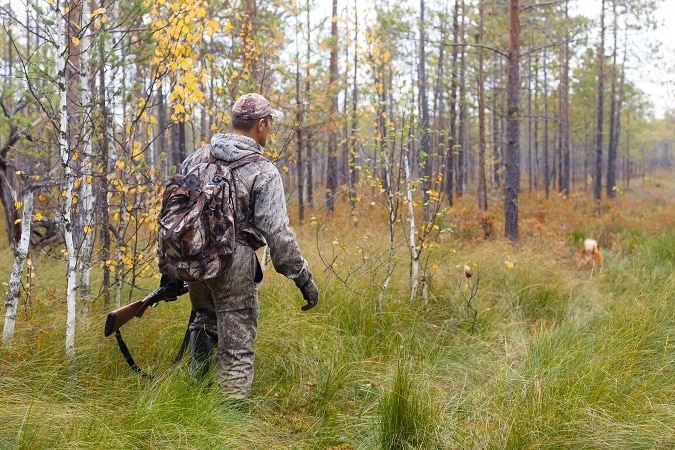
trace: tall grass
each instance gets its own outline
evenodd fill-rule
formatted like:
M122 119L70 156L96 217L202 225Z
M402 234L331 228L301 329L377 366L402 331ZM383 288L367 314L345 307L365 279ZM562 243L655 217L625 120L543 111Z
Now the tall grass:
M252 397L243 406L226 403L211 384L191 382L184 362L173 368L171 363L182 338L189 310L187 298L158 306L121 330L137 362L154 377L141 379L126 366L113 338L103 338L104 309L95 303L91 319L77 323L75 362L65 360L63 270L48 256L34 255L36 273L29 304L23 296L13 345L0 347L0 449L70 448L171 449L395 449L538 448L646 449L675 447L674 369L675 219L672 197L649 185L600 208L582 198L540 200L523 208L537 212L524 217L521 241L517 246L499 238L483 240L472 213L465 198L444 218L455 232L444 234L428 256L429 300L410 302L406 249L397 252L395 277L377 309L387 244L378 224L362 220L355 234L349 220L334 219L328 232L309 225L297 231L321 291L320 305L308 312L300 312L301 297L294 285L268 269L260 294L261 312ZM599 274L576 269L572 257L581 237L592 235L600 240L606 262ZM462 268L466 262L480 270L481 284L472 305L478 312L475 322L459 290L466 288ZM0 252L0 278L7 278L12 256L5 250ZM332 267L324 268L318 254L331 255ZM629 204L632 216L624 216Z
M408 448L429 448L437 445L434 441L434 433L435 429L433 407L414 375L410 373L409 362L399 360L397 366L391 390L382 394L379 403L379 415L380 419L379 436L380 448L388 450L402 450Z

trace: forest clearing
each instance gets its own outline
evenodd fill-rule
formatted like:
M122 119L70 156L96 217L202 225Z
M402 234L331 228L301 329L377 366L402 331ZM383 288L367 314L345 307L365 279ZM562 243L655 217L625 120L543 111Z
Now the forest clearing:
M0 371L0 448L255 449L675 448L673 331L675 322L675 203L672 43L658 41L653 33L668 25L663 0L538 1L434 0L374 1L292 1L0 0L0 220L0 278L5 308ZM113 337L103 335L107 312L145 297L158 286L157 233L164 186L190 154L233 128L233 102L246 92L263 94L279 116L265 118L265 163L281 178L290 222L321 294L316 308L302 312L303 295L271 266L264 247L256 252L264 268L252 394L242 405L227 403L210 382L193 382L184 360L172 366L190 314L188 295L161 304L121 328L137 364L152 377L142 377L128 367ZM664 74L659 98L642 89L652 73Z

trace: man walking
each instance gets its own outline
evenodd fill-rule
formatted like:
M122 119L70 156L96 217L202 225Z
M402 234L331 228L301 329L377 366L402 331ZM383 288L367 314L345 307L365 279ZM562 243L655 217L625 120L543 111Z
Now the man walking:
M236 197L235 215L237 230L237 244L234 250L232 268L221 275L210 280L189 283L190 300L196 315L190 329L191 370L194 375L202 376L208 371L211 352L217 343L216 359L214 369L218 384L223 393L230 398L243 398L250 394L253 372L254 353L252 347L256 337L259 311L257 285L262 279L262 271L254 251L265 245L269 246L272 263L276 271L294 281L307 303L301 309L306 310L315 306L318 300L318 291L306 261L301 255L295 235L290 229L281 177L275 166L263 157L263 148L268 140L272 120L284 118L282 112L272 109L268 100L260 94L249 93L240 97L232 107L232 133L213 135L210 144L197 150L183 162L180 172L185 175L191 167L207 159L210 152L218 163L228 164L253 155L253 161L233 169Z

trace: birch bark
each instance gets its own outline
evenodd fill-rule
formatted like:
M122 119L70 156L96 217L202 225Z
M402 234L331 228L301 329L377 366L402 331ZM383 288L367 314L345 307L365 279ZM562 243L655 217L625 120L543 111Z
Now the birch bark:
M21 223L21 237L17 246L13 268L10 277L8 293L5 303L6 310L2 343L6 345L10 345L14 335L20 288L20 282L25 260L28 252L30 241L30 233L34 193L30 191L23 197L23 215Z
M71 164L72 158L68 133L68 110L67 93L68 81L66 77L67 72L66 68L69 45L67 38L68 26L67 2L58 2L56 6L58 17L58 25L57 40L58 44L57 57L57 67L59 71L59 112L60 116L59 129L59 148L62 168L64 173L65 188L61 206L61 222L63 229L68 262L66 278L67 282L66 296L67 310L65 347L67 357L72 361L75 356L75 349L74 345L75 333L76 301L75 293L76 289L76 266L77 260L73 237L73 220L72 210L74 183L74 176Z
M411 253L411 293L410 300L413 301L416 297L418 286L419 262L419 254L416 245L415 230L416 230L413 204L412 183L408 159L408 157L404 155L404 166L406 181L406 195L409 217L409 246Z

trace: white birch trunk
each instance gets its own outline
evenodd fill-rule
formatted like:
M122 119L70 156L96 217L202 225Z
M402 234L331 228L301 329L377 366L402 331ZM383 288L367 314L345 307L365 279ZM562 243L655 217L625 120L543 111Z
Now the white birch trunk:
M383 309L383 296L391 281L393 270L393 260L395 252L395 238L394 233L396 218L396 211L393 199L394 195L392 191L391 166L387 154L384 154L386 185L388 190L387 195L389 218L389 249L386 268L385 279L380 289L380 291L377 306L377 310L380 311Z
M412 185L408 159L406 154L404 157L404 166L406 181L406 194L409 217L409 246L411 253L411 293L410 300L413 301L416 297L418 285L419 263L419 254L416 247L415 229L416 230L413 204Z
M93 243L94 217L94 199L92 189L92 129L93 125L90 121L91 114L86 112L93 108L91 86L88 82L91 74L91 66L89 54L91 38L89 30L85 30L82 35L81 46L82 51L80 56L81 66L80 70L82 107L83 147L82 178L80 188L80 197L81 201L78 210L81 216L83 225L82 234L82 244L79 262L79 289L81 304L81 315L83 319L88 318L91 298L91 259ZM90 4L87 0L82 5L84 18L90 18Z
M57 59L57 66L59 70L60 80L59 111L60 115L59 144L61 162L64 173L65 193L61 209L61 216L68 261L68 265L66 278L67 282L67 310L65 346L67 357L72 361L75 356L74 342L75 334L76 302L75 296L76 288L76 261L77 257L74 245L72 225L72 204L74 184L74 178L71 163L71 155L68 137L67 85L66 72L68 45L66 37L68 24L68 17L61 9L61 2L57 3L58 25L57 38L58 42ZM62 8L66 8L68 4L64 4Z
M30 233L32 218L34 193L30 191L23 197L23 213L21 231L21 237L17 248L12 272L10 276L9 287L7 297L5 303L6 310L2 343L6 345L10 345L14 335L20 288L21 275L23 271L24 263L28 252L30 241Z
M124 237L124 231L126 227L127 217L127 203L128 199L126 193L122 192L120 194L119 223L117 230L117 240L115 248L115 256L114 261L116 261L115 280L115 290L114 295L115 307L118 308L121 306L121 293L123 285L124 273L124 267L122 250L125 246Z

